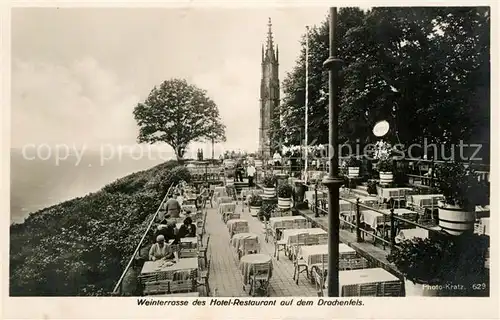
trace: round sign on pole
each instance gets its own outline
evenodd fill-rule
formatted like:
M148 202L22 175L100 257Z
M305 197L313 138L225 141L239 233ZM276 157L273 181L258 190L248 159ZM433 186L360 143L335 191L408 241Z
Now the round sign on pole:
M387 121L383 120L376 123L373 129L373 134L378 137L381 137L387 134L389 130L389 124Z

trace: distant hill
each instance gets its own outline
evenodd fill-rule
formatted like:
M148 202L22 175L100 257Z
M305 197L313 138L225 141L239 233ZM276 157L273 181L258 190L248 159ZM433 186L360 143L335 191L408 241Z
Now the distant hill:
M121 274L147 226L158 207L169 185L183 179L189 179L189 174L184 167L178 167L177 161L169 161L147 170L131 174L105 186L101 190L83 197L72 199L31 214L23 223L10 225L10 296L87 296L104 295L110 292Z

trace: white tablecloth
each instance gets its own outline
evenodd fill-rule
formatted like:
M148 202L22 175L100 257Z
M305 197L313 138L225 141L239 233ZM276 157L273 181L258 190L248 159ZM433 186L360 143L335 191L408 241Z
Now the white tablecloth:
M286 225L290 225L289 229L293 228L292 226L294 222L296 222L305 225L307 221L305 217L299 216L288 216L284 217L274 217L269 219L269 224L272 229L278 228L282 228Z
M414 238L418 238L425 239L429 237L429 231L425 229L420 228L417 228L413 229L407 229L401 230L397 236L395 238L396 243L399 243L404 240L409 240Z
M373 229L376 229L379 224L387 223L391 221L389 216L385 216L382 214L372 210L364 210L366 211L362 211L362 213L361 217L362 217L365 224L366 224Z
M397 199L406 197L407 194L412 191L412 188L386 188L378 187L378 196L385 200L386 199L392 198Z
M374 283L397 282L400 280L390 273L381 268L370 268L368 269L362 269L343 271L339 271L339 287L340 295L344 297L349 296L357 296L357 287L360 285Z
M328 233L324 230L320 228L306 228L304 229L287 229L283 230L281 239L283 239L287 245L290 245L289 240L290 236L301 234L303 233L311 235L323 234L327 234Z
M221 214L229 212L235 212L236 208L236 203L232 202L230 203L223 203L219 204L219 206L218 210L219 214Z
M438 200L442 200L443 196L442 194L430 194L426 195L410 195L408 196L409 202L410 203L415 206L423 208L433 207L437 207L438 205Z
M247 220L239 219L230 219L232 220L228 220L226 224L228 228L230 234L236 233L234 232L236 231L241 231L237 233L249 232L248 222Z
M156 273L165 273L167 274L166 278L174 278L186 278L192 270L198 268L198 258L182 258L177 262L170 266L167 266L167 260L146 261L141 271L140 276L144 276Z
M240 261L239 268L241 272L243 277L243 281L244 285L248 284L251 275L252 269L253 264L263 264L268 263L270 266L270 272L272 277L272 271L273 267L272 260L271 256L264 254L250 254L242 257Z
M316 265L321 263L321 256L323 256L324 262L326 266L328 263L328 245L324 244L326 245L321 245L301 246L299 250L299 257L302 257L306 262L308 266ZM343 258L354 258L356 255L356 251L345 244L341 243L339 246L339 255Z

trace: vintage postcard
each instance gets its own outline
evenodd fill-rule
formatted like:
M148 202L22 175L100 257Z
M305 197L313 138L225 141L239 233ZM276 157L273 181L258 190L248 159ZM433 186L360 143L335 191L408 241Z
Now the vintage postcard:
M270 2L218 3L189 1L156 3L12 3L2 11L3 184L5 227L3 317L8 319L173 318L267 318L280 319L369 318L404 319L498 318L498 215L489 216L495 205L493 178L494 105L498 103L498 43L498 11L496 3L404 3Z

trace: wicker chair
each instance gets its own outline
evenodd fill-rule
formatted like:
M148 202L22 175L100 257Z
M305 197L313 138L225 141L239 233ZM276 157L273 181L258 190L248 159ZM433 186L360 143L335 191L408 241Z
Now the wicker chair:
M264 264L256 264L252 265L252 273L249 279L250 289L249 294L254 297L257 291L258 290L262 290L265 296L269 296L269 285L271 273L271 268L269 262Z

